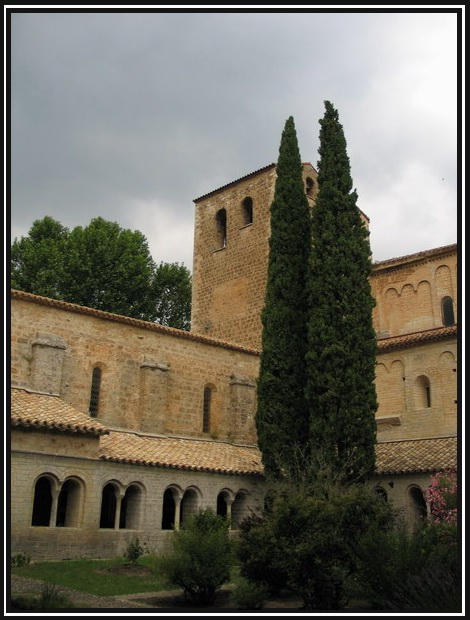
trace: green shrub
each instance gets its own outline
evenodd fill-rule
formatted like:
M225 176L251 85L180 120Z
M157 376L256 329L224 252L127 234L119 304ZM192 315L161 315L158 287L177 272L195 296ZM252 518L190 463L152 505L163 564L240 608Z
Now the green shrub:
M240 571L241 575L257 583L270 583L279 585L284 584L302 598L306 609L319 610L339 610L346 606L351 596L349 581L358 568L356 548L361 537L373 527L385 528L392 519L392 509L383 499L363 484L347 485L342 484L332 476L325 475L308 481L290 480L288 484L280 485L270 508L259 522L241 533L238 555L242 564Z
M231 595L231 600L237 609L253 610L257 610L262 608L265 600L269 597L269 590L266 586L259 583L251 582L243 578L239 578Z
M448 524L434 525L426 525L411 531L401 524L389 531L374 531L362 540L358 548L358 555L361 561L359 576L360 595L369 600L378 610L400 610L436 612L457 611L461 605L461 573L459 561L457 528Z
M134 540L129 542L127 546L126 550L124 554L124 558L128 563L132 564L136 564L138 561L147 551L145 544L143 545L140 544L139 537Z
M11 557L11 567L19 567L24 566L30 564L31 559L29 555L21 553L19 553Z
M59 587L56 584L46 583L42 585L41 594L39 604L39 609L46 609L65 608L69 606L69 600L61 591Z
M274 596L280 592L287 584L287 574L276 565L276 540L269 519L264 518L260 515L252 514L241 522L239 537L236 543L236 555L241 564L240 573L247 581L267 588L269 595Z
M232 546L228 535L229 521L215 514L211 509L207 508L199 511L189 517L179 530L174 531L171 541L171 550L161 556L159 563L160 570L167 576L169 583L182 587L186 599L195 605L213 605L217 589L230 580L230 571L233 561Z

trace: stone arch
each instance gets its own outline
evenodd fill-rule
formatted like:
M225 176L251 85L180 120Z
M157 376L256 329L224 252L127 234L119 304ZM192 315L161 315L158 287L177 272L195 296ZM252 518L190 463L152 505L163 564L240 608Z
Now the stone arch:
M164 530L177 529L179 526L180 521L179 519L180 513L179 509L183 495L181 487L172 484L167 487L163 493L162 518L161 528Z
M35 480L33 486L33 496L31 522L31 526L43 526L48 527L55 525L56 519L57 498L60 490L60 484L56 476L50 473L42 473Z
M441 298L447 295L454 299L454 294L452 282L452 276L450 267L447 265L440 265L435 269L434 278L437 298Z
M118 499L122 494L122 486L117 480L112 480L103 485L101 496L101 501L100 522L99 527L105 529L114 529L118 528L119 524Z
M406 523L410 529L415 529L421 525L427 516L427 508L425 498L422 489L417 485L410 485L406 491L406 503L405 507Z
M235 497L235 495L231 489L225 488L218 493L217 497L217 501L216 514L231 519L231 510Z
M140 529L141 516L145 491L143 485L138 482L131 482L126 488L121 502L120 511L120 518L119 525L120 529Z
M245 489L240 489L236 494L233 502L231 511L232 515L231 525L231 529L239 529L240 525L245 518L249 515L249 507L248 503L249 497L249 492Z
M62 483L58 497L57 504L56 527L79 527L82 519L82 511L84 503L84 482L76 476L70 476Z
M395 359L388 366L383 362L379 362L376 366L376 389L378 405L377 416L381 417L403 413L406 409L406 392L404 379L405 375L403 363L400 359ZM394 398L390 400L390 394L394 394Z
M195 486L189 486L185 491L181 499L180 510L180 525L192 515L196 513L199 507L202 495L200 490Z

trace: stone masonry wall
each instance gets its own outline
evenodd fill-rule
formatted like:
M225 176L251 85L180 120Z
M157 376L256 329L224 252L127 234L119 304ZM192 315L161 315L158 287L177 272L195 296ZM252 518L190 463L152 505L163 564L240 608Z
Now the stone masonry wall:
M258 370L259 359L256 353L199 340L186 332L168 329L155 329L155 325L137 321L119 321L100 318L93 310L90 314L71 312L60 307L48 306L13 298L11 325L11 368L12 386L32 388L35 353L33 344L39 333L61 338L66 345L66 349L57 349L63 357L62 367L58 371L54 359L50 366L57 369L52 382L60 385L60 395L64 401L84 413L88 413L93 368L98 365L102 371L98 414L97 419L106 425L157 433L166 433L187 436L210 436L222 439L232 438L236 431L238 441L251 444L256 443L254 416L255 401L251 403L249 424L238 406L239 396L233 388L233 375L239 375L254 383ZM202 432L204 387L209 384L214 387L209 434Z
M259 478L254 477L176 470L106 462L84 457L55 457L51 454L32 453L25 449L12 453L11 482L12 495L11 506L11 555L26 553L36 560L45 559L112 558L123 554L129 542L138 537L141 544L146 543L150 549L160 550L172 530L161 530L164 491L171 484L183 492L187 489L195 491L197 498L197 507L217 509L217 496L224 489L234 497L239 493L246 494L249 506L256 509L262 506L264 492ZM71 476L80 482L83 495L78 527L31 527L35 481L46 473L60 483ZM139 513L140 521L137 529L104 529L99 527L102 489L111 480L125 488L131 484L138 484L142 492L142 503Z

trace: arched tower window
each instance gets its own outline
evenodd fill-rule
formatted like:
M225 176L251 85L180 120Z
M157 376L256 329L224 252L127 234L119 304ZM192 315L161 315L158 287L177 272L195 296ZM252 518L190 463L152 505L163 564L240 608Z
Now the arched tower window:
M89 408L89 413L91 417L97 417L99 408L99 401L101 381L101 369L98 367L93 367L92 378L90 397Z
M216 215L216 225L217 241L220 249L226 247L227 241L227 215L225 209L220 209Z
M203 405L203 419L202 432L206 433L210 432L211 414L212 389L209 385L204 388Z
M451 326L455 324L455 319L454 315L453 302L452 298L447 296L447 297L442 298L441 304L442 320L444 326Z
M251 197L247 197L243 200L242 205L243 225L246 226L253 223L253 201Z

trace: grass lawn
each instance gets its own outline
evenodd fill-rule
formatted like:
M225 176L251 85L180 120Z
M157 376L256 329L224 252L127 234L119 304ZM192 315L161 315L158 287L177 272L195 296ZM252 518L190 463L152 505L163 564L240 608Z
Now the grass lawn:
M114 560L67 560L54 562L50 561L33 563L20 567L11 568L12 574L40 580L99 596L114 596L147 592L154 592L170 588L163 577L159 575L155 567L155 558L151 556L146 556L139 559L137 564L126 568L122 559Z

